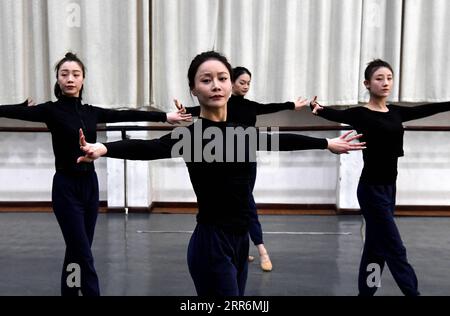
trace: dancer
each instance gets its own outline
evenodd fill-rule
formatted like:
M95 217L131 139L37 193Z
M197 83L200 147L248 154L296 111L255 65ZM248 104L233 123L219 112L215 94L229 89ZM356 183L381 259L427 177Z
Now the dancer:
M33 106L16 105L0 106L0 117L4 117L45 123L51 132L56 172L53 179L52 194L52 203L54 212L61 229L66 245L66 249L61 279L61 292L62 296L71 295L78 295L80 289L83 296L95 296L100 294L98 278L94 266L94 261L91 249L99 204L99 195L98 182L93 163L85 163L77 164L76 159L81 153L78 138L79 129L82 128L88 140L96 142L96 127L98 123L141 121L157 121L174 123L191 119L189 115L178 113L171 113L140 111L120 111L100 108L82 103L82 97L85 69L83 62L74 54L68 53L58 63L55 68L57 81L54 87L54 91L57 101ZM78 265L80 274L80 287L75 286L66 280Z
M234 67L232 77L232 94L227 103L227 122L229 122L245 126L255 126L258 115L268 114L286 110L294 110L298 111L308 104L307 99L299 98L293 102L276 103L262 104L246 99L245 95L249 92L252 76L251 72L246 67ZM257 248L260 259L260 266L263 271L268 272L272 271L273 266L263 240L263 236L262 227L258 217L257 208L253 194L250 197L251 214L249 232L251 240ZM174 100L177 108L195 116L200 115L200 106L184 108L178 100ZM252 164L252 178L251 185L252 193L256 182L257 168L256 162ZM255 258L249 255L249 261L252 262Z
M180 157L184 158L197 199L198 205L197 224L188 246L188 267L199 296L233 296L244 295L247 276L249 243L248 235L252 173L250 162L255 155L256 144L267 144L265 150L284 150L328 149L334 153L341 153L364 148L364 143L349 143L362 135L349 136L350 133L334 139L322 139L292 134L280 134L276 137L260 134L257 142L250 136L250 141L236 142L243 134L257 136L256 130L253 126L245 130L241 127L226 122L226 107L231 91L231 67L225 57L215 51L200 53L192 61L188 71L189 86L192 94L198 98L201 108L199 120L187 127L178 127L172 133L155 140L127 140L109 143L87 143L80 132L80 144L85 156L79 158L78 163L89 162L102 156L124 159L147 160Z
M450 110L450 102L430 104L412 107L406 107L387 104L387 100L392 90L394 73L391 66L383 60L377 59L369 63L365 71L365 79L364 84L369 91L370 97L368 104L344 110L336 110L320 106L315 97L311 104L312 112L326 119L351 125L364 136L360 139L367 143L367 148L363 150L363 156L364 164L357 191L357 195L361 210L366 222L365 243L360 264L358 285L359 289L359 295L364 296L374 295L379 285L368 281L374 271L380 271L380 275L386 263L399 287L404 295L413 296L419 295L417 278L413 268L408 262L405 248L394 220L396 189L397 167L398 158L403 156L403 137L404 133L403 122L417 119Z

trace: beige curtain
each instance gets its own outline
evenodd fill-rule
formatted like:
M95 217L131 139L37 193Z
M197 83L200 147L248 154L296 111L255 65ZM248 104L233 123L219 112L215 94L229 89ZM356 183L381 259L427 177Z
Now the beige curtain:
M444 0L404 0L404 35L402 51L401 88L401 101L408 102L431 102L446 101L450 100L450 1Z
M389 62L393 68L395 76L394 84L394 88L389 101L399 101L399 93L400 79L399 81L401 58L402 34L402 20L403 0L363 0L363 6L362 19L361 46L359 75L359 79L357 83L359 90L358 102L368 102L369 95L363 84L364 78L364 71L368 63L374 59L379 58L383 59Z
M260 101L292 100L300 96L310 96L317 94L328 103L337 104L353 103L357 101L358 87L352 83L358 80L360 40L361 10L362 2L358 0L331 1L327 0L241 0L213 1L204 0L190 1L188 7L183 0L154 0L153 40L154 68L154 103L165 107L175 95L190 105L197 102L190 96L186 76L189 63L197 53L213 48L225 54L234 66L240 65L248 67L253 73L253 85L248 97Z
M190 61L198 52L213 49L223 52L234 66L241 65L248 67L253 73L253 84L248 97L261 102L291 100L297 97L319 95L320 101L326 105L347 105L367 101L368 95L362 84L364 67L373 58L383 58L390 62L394 68L396 78L392 101L411 102L441 101L450 99L450 90L447 83L450 78L450 40L450 1L444 0L183 0L124 1L117 0L0 0L0 103L17 102L30 95L40 102L53 98L54 65L69 50L77 53L86 62L87 72L85 102L110 107L134 107L152 105L164 110L173 110L172 99L178 97L189 106L197 102L189 94L186 75Z
M189 62L195 54L213 47L226 55L233 66L242 65L248 67L253 73L253 83L248 97L261 102L291 100L301 95L309 97L317 94L324 105L349 105L368 101L368 94L363 85L363 73L367 63L376 58L383 58L392 64L395 74L395 85L390 101L411 102L450 100L450 90L448 86L450 67L449 55L450 1L442 0L232 0L200 0L187 2L180 0L154 0L153 4L154 12L153 28L154 80L154 103L163 108L172 108L171 101L175 95L186 103L195 105L196 101L189 94L186 77Z
M85 102L104 106L117 107L125 106L130 107L149 105L150 97L150 11L149 2L145 0L122 1L118 0L47 0L0 0L0 7L0 56L1 64L0 103L15 102L29 95L41 103L52 98L55 75L53 69L57 61L61 59L67 51L73 51L83 60L87 68L87 75L85 85Z
M215 45L218 20L219 0L192 0L188 1L170 0L153 0L152 30L153 48L152 52L153 62L153 79L152 84L153 98L152 102L154 106L166 110L174 110L174 106L172 101L175 97L181 99L185 104L189 101L194 102L190 98L187 77L187 72L190 62L194 56L200 52L213 49Z

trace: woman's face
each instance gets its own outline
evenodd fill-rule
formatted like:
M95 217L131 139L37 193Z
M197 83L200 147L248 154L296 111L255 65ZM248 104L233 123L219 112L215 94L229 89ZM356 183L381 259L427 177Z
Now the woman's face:
M393 84L393 75L390 69L385 67L381 67L375 71L369 81L366 80L364 83L370 92L371 95L380 98L387 98L390 94L392 90Z
M247 73L245 73L241 75L234 81L233 86L233 94L236 95L241 96L245 96L249 90L250 86L251 78Z
M201 105L206 108L216 108L225 107L230 96L232 88L230 77L230 74L226 66L222 62L212 59L204 62L198 69L195 76L195 85L192 91L193 95L197 97L200 104Z
M80 91L82 89L84 81L82 69L78 63L73 61L67 61L62 64L58 70L58 74L57 81L61 89L63 95L71 97L79 97Z

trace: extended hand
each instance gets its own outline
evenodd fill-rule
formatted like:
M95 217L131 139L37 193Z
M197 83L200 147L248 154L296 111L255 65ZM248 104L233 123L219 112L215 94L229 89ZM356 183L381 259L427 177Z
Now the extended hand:
M171 124L178 124L183 121L189 122L192 121L192 115L190 114L184 114L181 109L180 111L167 113L167 122Z
M317 96L315 96L313 100L310 103L310 107L312 111L313 114L316 115L319 113L317 112L323 109L323 108L317 101Z
M77 159L77 163L86 162L91 162L106 154L107 150L105 146L101 143L94 143L96 144L87 143L83 132L81 128L79 131L79 138L80 148L85 154L85 156L80 157Z
M351 141L358 139L364 135L360 134L357 134L353 136L349 136L355 131L350 131L338 137L332 139L328 139L328 148L331 152L336 154L349 153L349 151L361 150L366 148L365 145L367 143L363 142L351 143Z
M175 106L176 106L178 110L177 112L173 112L167 113L167 121L171 124L180 124L178 123L182 121L186 121L188 122L192 121L192 115L190 114L186 114L186 110L184 106L180 103L178 99L174 99Z
M26 101L27 101L27 106L35 106L36 104L31 97L28 97Z
M305 99L301 97L300 97L295 101L294 102L295 106L294 110L297 111L301 110L304 106L308 104L308 101L305 97Z
M173 100L176 107L179 112L182 111L180 112L184 114L186 113L186 109L185 108L182 104L178 99L174 98Z

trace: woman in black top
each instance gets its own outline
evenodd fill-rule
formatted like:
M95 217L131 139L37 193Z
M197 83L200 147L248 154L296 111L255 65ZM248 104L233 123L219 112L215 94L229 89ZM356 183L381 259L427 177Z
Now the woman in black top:
M301 110L307 103L306 99L299 98L294 102L261 104L247 99L245 97L249 90L252 76L250 71L246 68L241 66L233 68L232 81L232 94L227 103L227 121L235 124L254 127L256 125L257 115L269 114L285 110ZM260 266L263 271L270 272L273 268L273 266L264 243L261 223L258 218L256 203L252 194L250 197L251 213L251 218L249 231L250 237L257 249L260 257ZM194 116L198 116L200 112L200 106L195 107L190 107L186 108L186 112ZM252 193L256 180L257 168L256 162L252 164ZM184 109L184 107L175 99L175 103L178 109ZM249 261L253 261L254 257L249 255Z
M391 91L393 83L393 74L392 67L386 62L378 59L369 63L365 71L365 79L364 83L370 94L370 99L367 105L340 111L320 106L315 99L311 104L312 112L326 119L351 125L362 135L361 140L366 142L367 148L363 150L363 157L364 165L358 187L357 194L362 213L366 221L366 237L359 272L359 295L374 295L379 285L374 280L378 281L386 262L394 278L404 295L419 295L417 280L414 270L407 260L406 251L393 217L395 205L397 169L398 158L404 155L403 148L403 137L404 133L403 122L425 117L438 113L450 110L450 102L430 104L412 107L406 107L387 104L386 101Z
M78 295L80 289L82 295L88 296L100 295L98 280L93 261L91 250L99 204L98 182L93 163L76 163L77 158L81 154L78 137L80 127L84 131L86 138L93 142L96 141L96 127L98 123L140 121L164 121L176 122L189 119L189 115L185 115L178 113L171 113L139 111L119 111L99 108L82 103L82 95L85 70L83 63L73 53L68 53L55 67L57 81L54 88L57 101L28 107L25 102L21 105L8 105L0 107L0 117L4 117L45 123L51 132L56 172L53 179L52 194L52 205L66 244L66 250L61 281L61 295ZM74 276L79 272L79 277Z
M231 90L231 67L225 57L215 52L206 52L196 56L191 63L188 73L189 83L192 94L198 98L201 108L200 117L195 123L187 127L178 127L172 133L155 140L130 140L101 144L87 144L82 134L80 138L81 147L86 156L78 158L79 162L88 162L101 156L124 159L149 160L178 157L182 156L186 163L198 204L197 224L188 246L188 264L198 295L205 296L235 296L244 294L247 276L249 243L248 232L251 207L249 203L252 192L252 170L250 161L254 160L257 144L265 150L285 150L328 149L336 154L363 148L363 143L350 144L350 141L361 136L346 137L349 134L333 139L327 140L292 134L278 134L278 138L265 135L258 135L255 128L249 128L248 132L253 135L245 142L236 142L244 128L226 121L226 106Z

